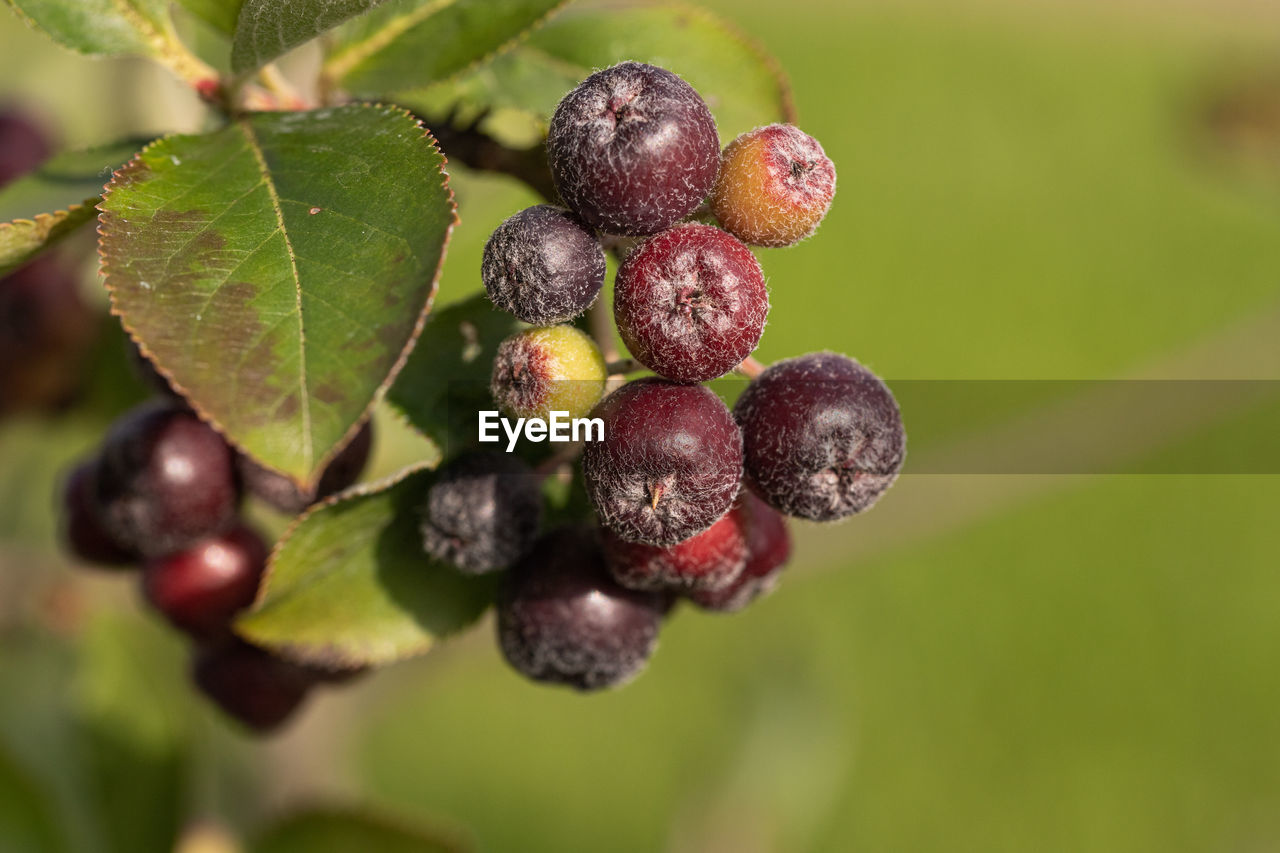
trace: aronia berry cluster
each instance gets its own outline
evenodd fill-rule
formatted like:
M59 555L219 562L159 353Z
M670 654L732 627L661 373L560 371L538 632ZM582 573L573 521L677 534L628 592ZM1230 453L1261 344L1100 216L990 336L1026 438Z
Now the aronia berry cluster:
M791 125L773 125L745 133L722 150L711 111L690 84L663 68L628 61L593 74L563 99L552 117L547 145L551 172L564 206L540 205L515 213L495 230L484 251L481 279L493 304L532 326L501 343L495 360L491 389L500 409L520 417L545 416L553 409L603 420L604 438L584 445L580 469L597 523L556 527L540 534L543 511L538 475L516 457L498 452L467 452L443 467L420 514L425 550L471 574L504 570L497 606L498 643L511 666L532 679L589 690L622 684L637 675L653 652L664 617L681 597L708 611L736 611L773 587L792 550L784 515L817 521L835 521L869 508L896 479L906 452L899 408L884 383L853 359L828 352L807 354L759 371L751 360L770 312L765 276L749 246L790 246L814 233L835 196L835 169L818 142ZM595 341L572 323L593 306L606 282L605 246L632 245L615 278L613 320L634 361L656 375L633 380L603 398L611 370ZM703 383L737 369L754 377L732 411Z

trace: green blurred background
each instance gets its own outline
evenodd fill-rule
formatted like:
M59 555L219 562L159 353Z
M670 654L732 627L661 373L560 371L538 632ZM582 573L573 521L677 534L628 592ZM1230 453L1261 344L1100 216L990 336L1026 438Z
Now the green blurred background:
M348 803L465 834L489 851L1280 851L1280 476L905 476L874 512L837 527L794 526L798 557L778 593L736 618L677 613L647 674L626 689L590 698L530 685L505 669L486 622L428 655L317 698L291 728L265 744L243 737L188 692L184 643L140 610L131 580L67 567L55 550L51 498L58 472L101 434L105 415L0 423L0 849L162 851L175 825L210 822L237 834L304 803ZM711 1L706 3L759 40L790 73L802 127L822 140L840 170L840 195L817 240L763 256L775 303L759 357L766 361L824 347L854 354L889 379L1280 378L1280 5L1244 0L1131 0ZM86 61L56 49L8 15L0 15L2 98L38 109L69 145L100 142L126 132L194 129L198 113L180 90L140 65ZM441 288L443 302L474 292L481 246L494 224L533 198L507 180L454 171L462 215ZM1153 430L1133 451L1187 459L1248 434L1255 412L1228 408ZM908 405L904 421L941 458L1018 412L973 412L952 422L916 422ZM415 450L391 422L377 462L386 471Z

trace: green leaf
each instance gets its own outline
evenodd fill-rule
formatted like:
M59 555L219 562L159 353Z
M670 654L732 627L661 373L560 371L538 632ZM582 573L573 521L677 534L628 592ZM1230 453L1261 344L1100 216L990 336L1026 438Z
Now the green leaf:
M144 141L128 141L84 150L60 153L29 174L4 187L0 192L0 276L18 267L63 237L92 220L96 214L94 207L113 169L128 160Z
M454 79L395 97L426 115L441 116L456 108L473 115L501 111L523 115L545 128L560 98L593 71L629 59L660 65L678 73L699 91L716 117L723 142L761 124L795 119L787 79L774 59L717 16L704 10L679 4L664 3L573 7L508 51Z
M173 39L166 0L6 0L19 15L62 45L83 54L108 56L117 55L157 55L167 50L167 43Z
M442 80L490 57L540 24L558 8L564 5L566 0L394 0L346 29L325 68L327 74L355 93L375 95L403 88L422 86Z
M51 245L93 219L95 211L89 205L73 205L66 209L47 214L37 214L34 219L18 220L0 223L0 276L21 266Z
M64 209L74 204L94 205L112 175L112 171L128 161L149 139L131 139L115 143L56 154L35 170L0 189L0 221L12 220L55 209Z
M232 52L232 68L237 72L249 71L267 63L291 49L305 43L349 19L365 13L382 4L386 0L297 0L287 3L276 0L243 0L235 29Z
M173 850L191 790L191 739L190 698L180 683L156 677L156 662L164 661L167 670L180 663L172 658L183 653L169 645L162 626L106 612L93 615L84 627L84 639L79 651L79 672L74 682L77 756L84 772L88 805L94 809L97 839L104 850L121 853L145 850Z
M411 425L438 445L446 456L459 446L475 442L476 411L494 408L489 386L494 355L502 340L523 326L513 317L496 309L485 294L481 293L437 312L430 318L416 347L388 394L388 402L404 415Z
M383 853L458 853L469 848L455 840L447 840L433 833L359 813L335 811L310 811L289 817L268 829L249 848L249 853L344 853L361 850Z
M101 265L116 314L187 398L237 446L300 483L312 483L395 376L417 337L431 301L456 212L441 155L422 126L399 108L356 105L308 112L250 114L209 135L172 137L154 144L116 174L101 204Z
M488 578L468 578L424 555L418 528L418 510L435 475L429 470L415 470L399 479L347 493L340 499L323 504L306 514L275 548L256 608L238 621L237 630L247 638L301 662L331 666L379 665L427 651L436 639L458 631L478 618L492 599L492 581Z
M54 799L0 746L0 849L14 853L55 853L68 849L60 827Z
M222 33L230 35L235 31L237 22L244 0L175 0L178 4Z

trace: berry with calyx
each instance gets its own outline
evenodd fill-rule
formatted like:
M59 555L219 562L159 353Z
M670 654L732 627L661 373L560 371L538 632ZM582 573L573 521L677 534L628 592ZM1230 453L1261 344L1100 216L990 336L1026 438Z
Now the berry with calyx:
M204 646L198 650L193 662L192 674L197 687L227 714L249 728L261 733L275 729L286 721L300 706L314 683L313 674L306 669L283 660L262 649L233 638Z
M740 574L728 585L718 589L689 591L685 596L702 609L719 612L738 612L757 598L767 595L776 586L780 573L790 559L791 541L784 517L748 489L742 493L729 515L744 540L747 554L745 565Z
M220 435L180 404L170 401L141 405L116 422L107 435L95 475L95 500L104 529L118 542L147 556L164 556L227 529L235 521L239 495L232 452Z
M738 399L734 412L743 432L746 471L749 482L768 503L785 514L817 521L832 521L858 513L872 506L896 479L905 458L905 436L897 403L883 382L863 366L843 355L823 351L785 360L766 369Z
M508 663L531 680L589 690L618 686L637 676L655 650L666 598L661 594L628 589L619 585L608 573L595 531L589 528L571 527L553 531L540 538L530 553L510 570L500 588L496 609L499 644Z
M603 535L603 544L608 566L615 579L628 588L648 590L720 590L733 583L742 572L747 560L747 546L733 511L723 516L708 529L679 543L664 547L624 541L605 527Z
M627 348L639 362L662 376L682 382L704 382L728 373L754 351L762 335L770 304L761 266L749 249L739 240L717 227L686 223L652 237L631 253L617 275L613 316Z
M137 555L119 544L103 529L93 502L94 484L93 480L97 461L93 460L77 465L64 484L62 504L62 539L68 551L80 561L101 566L122 567L131 566L137 562Z
M52 146L45 132L27 116L11 108L0 110L0 185L6 184L18 177L37 168L52 152Z
M571 325L527 329L510 336L500 344L495 356L490 390L499 408L514 417L547 419L552 411L566 412L569 418L584 417L603 396L607 375L606 364L597 345L587 334Z
M747 243L769 247L790 246L812 235L828 212L836 190L836 170L817 141L792 125L775 124L747 132L731 142L724 152L719 173L711 199L712 212L723 227Z
M611 234L646 235L658 233L693 212L712 189L720 160L719 139L711 112L696 91L678 76L662 68L628 61L592 74L560 102L552 117L547 140L549 161L555 185L562 198L589 226Z
M148 561L144 567L142 583L146 599L176 627L198 638L208 639L228 632L235 615L252 604L257 594L269 553L269 547L262 537L248 526L240 525L224 533L201 541L184 550Z
M467 574L481 574L507 567L528 551L536 537L542 514L542 495L538 481L531 469L518 457L502 452L478 451L461 455L442 467L429 490L420 526L424 547L428 554L451 564Z
M243 453L237 454L236 461L238 472L245 489L250 493L286 515L297 515L314 504L353 485L363 473L371 454L373 441L373 424L367 420L356 434L328 465L316 486L305 489L286 476L264 467Z
M739 490L742 473L742 436L727 407L711 390L699 385L684 385L657 378L647 378L628 383L605 399L593 414L604 421L604 440L586 444L582 461L585 486L602 524L627 541L663 546L678 543L710 527L730 508Z
M526 209L510 217L495 230L485 247L482 264L482 279L489 297L495 306L532 325L547 326L568 322L585 312L596 299L603 285L606 273L606 261L603 249L593 233L570 211L543 203Z

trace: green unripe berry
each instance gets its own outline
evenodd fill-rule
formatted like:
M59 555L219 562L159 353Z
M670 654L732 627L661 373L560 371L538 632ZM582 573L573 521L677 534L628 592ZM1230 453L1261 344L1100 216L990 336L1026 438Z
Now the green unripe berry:
M496 354L490 389L498 405L507 414L515 417L549 419L551 411L566 412L569 418L585 417L602 397L607 377L606 364L598 347L590 337L575 327L562 325L550 327L535 327L516 333L502 342Z

